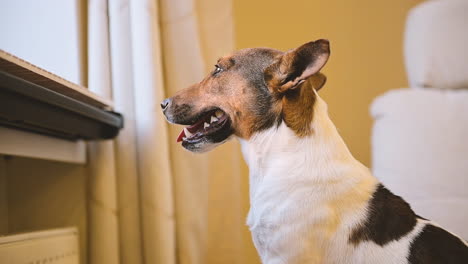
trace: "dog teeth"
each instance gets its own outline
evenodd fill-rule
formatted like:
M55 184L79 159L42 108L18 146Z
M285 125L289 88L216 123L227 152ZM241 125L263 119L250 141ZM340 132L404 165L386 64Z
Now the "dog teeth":
M223 112L220 110L216 110L215 115L218 119L219 118L223 116Z
M184 132L187 138L192 136L192 133L186 128L184 128Z
M219 120L217 117L213 116L211 116L211 118L210 123L211 123L215 122Z
M187 140L187 137L183 137L183 141Z
M208 128L208 127L211 125L205 122L204 123L204 129Z

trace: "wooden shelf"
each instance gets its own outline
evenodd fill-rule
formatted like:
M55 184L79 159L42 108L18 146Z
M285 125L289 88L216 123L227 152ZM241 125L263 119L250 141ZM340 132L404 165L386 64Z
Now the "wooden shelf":
M111 139L115 137L123 127L123 117L118 113L112 111L113 105L111 101L100 97L83 87L68 81L5 52L0 49L0 154L13 155L76 163L84 163L86 158L86 152L83 140L94 140Z
M111 103L106 101L84 88L60 78L26 62L2 51L2 59L0 59L0 125L65 139L72 140L82 139L86 140L107 139L115 137L123 126L123 119L120 114L110 111Z
M56 75L38 67L0 49L0 70L22 79L38 85L77 100L81 102L89 104L96 107L103 108L111 110L114 107L112 102L93 93L86 88L66 80Z

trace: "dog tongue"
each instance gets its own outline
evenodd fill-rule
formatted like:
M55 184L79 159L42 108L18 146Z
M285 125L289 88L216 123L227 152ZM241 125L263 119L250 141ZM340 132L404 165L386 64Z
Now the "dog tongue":
M185 128L191 133L195 133L203 126L204 120L205 119L201 119L201 120L194 124ZM177 138L177 142L179 142L183 141L183 138L187 136L185 132L185 129L183 129L180 133L178 137Z
M179 142L183 141L183 139L185 136L185 132L186 131L182 130L177 139L177 142Z

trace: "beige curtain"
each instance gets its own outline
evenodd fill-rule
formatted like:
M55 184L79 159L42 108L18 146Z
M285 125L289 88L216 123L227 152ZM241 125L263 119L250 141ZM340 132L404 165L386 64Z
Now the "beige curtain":
M90 143L89 220L89 263L160 264L259 263L245 222L248 206L248 180L237 142L230 142L207 154L197 155L186 151L174 141L181 127L168 126L160 110L159 104L164 98L189 85L202 79L219 57L234 50L232 3L228 0L90 0L88 4L88 43L89 83L90 89L104 96L113 98L116 110L125 115L125 128L114 142Z

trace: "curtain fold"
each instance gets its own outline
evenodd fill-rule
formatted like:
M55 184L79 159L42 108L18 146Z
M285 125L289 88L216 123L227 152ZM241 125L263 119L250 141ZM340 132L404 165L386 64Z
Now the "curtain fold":
M125 264L142 263L143 257L142 252L140 206L138 168L136 133L135 100L133 84L132 53L132 45L130 35L130 0L113 0L108 2L109 6L108 10L109 22L111 65L111 75L113 95L113 99L116 110L124 115L125 119L125 127L120 132L114 143L117 191L117 199L119 207L119 237L120 263Z
M140 191L143 239L143 243L145 263L164 263L171 264L176 263L175 245L175 218L174 214L171 169L169 159L170 153L167 138L167 126L162 116L157 114L161 111L159 104L165 96L161 55L158 5L156 1L146 0L131 1L131 30L133 65L134 87L138 157L138 171L140 182Z
M93 12L89 10L90 56L90 87L94 80L93 87L112 83L112 89L105 92L94 90L105 96L113 96L116 110L124 114L125 126L112 146L89 146L92 157L106 153L105 160L109 164L93 166L105 166L107 170L94 169L93 177L102 171L107 176L97 175L97 178L107 179L111 184L101 189L91 184L97 193L111 189L117 190L114 204L118 204L118 215L107 215L97 224L110 225L106 230L115 229L116 245L105 241L90 241L89 247L100 245L99 249L89 249L106 255L106 261L94 254L90 254L90 263L155 264L222 264L258 263L245 222L245 218L248 205L247 174L241 158L238 144L234 141L223 145L208 154L194 154L184 150L175 140L182 127L167 124L159 106L160 102L177 91L201 80L212 68L218 58L234 50L232 4L230 0L108 0L109 7L105 14L99 12L100 18L92 18ZM90 0L88 5L102 6L102 1ZM98 218L99 212L90 211L90 219ZM110 31L102 29L108 18ZM97 41L96 32L100 32L101 42ZM101 49L106 42L110 50ZM96 230L100 225L93 225L90 230ZM101 252L105 244L108 250Z
M106 140L107 141L93 142L88 143L88 160L87 162L89 171L88 180L88 263L92 264L105 263L119 263L118 228L115 159L115 149L112 141ZM112 91L110 73L110 62L107 14L107 0L89 0L88 5L88 84L90 90L107 99L111 99Z

